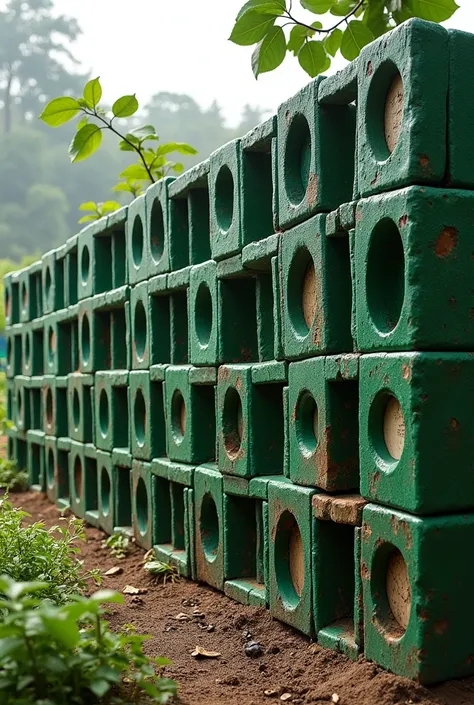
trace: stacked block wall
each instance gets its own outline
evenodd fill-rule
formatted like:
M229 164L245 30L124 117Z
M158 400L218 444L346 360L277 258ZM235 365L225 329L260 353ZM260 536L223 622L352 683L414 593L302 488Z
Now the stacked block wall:
M266 605L275 617L354 659L363 654L387 668L426 683L474 673L474 639L470 630L474 573L465 551L474 531L474 415L470 401L474 392L474 197L473 138L465 117L470 94L461 69L474 54L474 37L414 19L365 48L358 59L334 77L317 79L279 107L276 115L176 179L165 178L121 210L89 226L33 266L5 278L8 354L9 453L29 474L30 484L103 531L132 531L138 543L191 578L201 580L246 604Z

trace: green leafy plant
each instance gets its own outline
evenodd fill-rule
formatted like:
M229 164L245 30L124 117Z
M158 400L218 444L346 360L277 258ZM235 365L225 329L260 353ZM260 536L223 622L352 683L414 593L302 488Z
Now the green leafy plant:
M77 558L79 551L78 543L85 540L85 534L82 522L77 519L70 519L64 526L54 526L47 530L42 522L28 524L24 521L30 517L28 513L16 508L4 497L0 504L0 575L4 574L17 581L40 581L44 586L39 596L60 604L66 602L72 594L86 591L91 581L100 583L99 571L84 571L82 561Z
M156 582L162 581L164 585L169 581L173 583L179 581L179 575L177 569L173 565L157 560L152 559L144 561L144 568Z
M454 0L300 0L301 8L317 16L329 13L335 18L323 25L320 21L304 21L295 17L293 9L293 0L248 0L238 13L230 38L234 43L244 46L256 45L251 61L255 78L262 73L274 70L282 63L287 53L293 53L298 59L300 66L313 78L329 69L332 59L339 51L345 59L351 61L357 57L364 46L402 22L413 17L417 17L439 23L450 18L459 7Z
M29 480L27 472L18 470L15 462L7 460L0 459L0 488L5 489L11 492L21 492L26 490L29 484Z
M129 537L125 534L121 533L114 533L107 537L102 543L102 547L110 549L111 555L119 559L123 559L128 555L130 548L130 541Z
M137 162L128 166L120 175L121 180L112 190L128 193L135 197L143 192L146 186L159 180L170 173L180 174L184 168L183 163L168 160L168 155L175 153L186 155L193 155L197 153L195 149L186 143L171 142L157 145L159 138L153 125L139 126L123 133L117 126L116 120L131 118L139 109L139 104L135 95L124 95L114 102L110 111L101 106L102 90L99 77L86 82L82 97L75 98L66 96L55 98L46 105L39 118L52 127L58 127L78 117L76 133L69 147L69 155L72 162L77 162L89 158L101 146L103 130L109 130L118 137L120 150L135 153L137 157ZM99 203L91 201L81 205L81 210L92 211L81 218L80 222L95 220L121 206L116 200Z
M164 704L177 693L177 686L173 680L158 675L157 671L170 663L167 659L147 657L143 652L143 643L148 637L125 632L113 633L102 616L101 603L120 603L124 601L120 594L107 590L99 591L88 598L76 596L67 604L59 606L38 598L48 586L39 582L18 583L5 576L0 576L0 610L4 616L0 623L0 698L3 705L93 705L100 702L123 704L139 701L142 696L147 696L147 702Z

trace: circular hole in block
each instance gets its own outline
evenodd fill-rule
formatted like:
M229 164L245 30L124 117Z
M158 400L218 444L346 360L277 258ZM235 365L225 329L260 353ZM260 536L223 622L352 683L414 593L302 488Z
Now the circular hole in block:
M82 497L83 477L82 459L77 455L74 464L74 487L75 497L78 502L80 502Z
M47 456L46 469L48 489L53 489L55 482L55 465L54 452L52 448L49 448Z
M411 608L411 587L406 563L400 551L395 550L389 559L387 568L386 581L386 591L388 604L394 619L403 631L407 629Z
M380 162L387 160L397 145L403 126L404 102L404 91L402 78L395 64L388 59L382 63L372 76L367 96L367 103L365 112L368 136L376 160Z
M293 117L289 128L286 142L284 164L284 177L286 192L290 203L294 206L299 205L305 197L309 181L311 154L311 136L309 126L305 116L300 113L296 113Z
M204 495L201 506L200 517L200 530L202 547L206 558L208 562L213 562L216 558L219 547L219 520L216 505L212 496L209 492Z
M370 408L369 419L369 431L375 451L383 462L382 469L385 464L387 471L392 470L402 455L404 447L406 431L403 411L400 403L393 393L387 390L381 390L375 397Z
M77 389L73 389L73 400L72 405L73 419L74 429L77 433L79 430L80 423L81 417L81 413L79 393L78 393Z
M285 510L280 517L277 526L275 541L275 566L278 588L284 602L291 608L295 608L298 604L304 588L305 578L305 562L302 538L296 518L290 511Z
M307 390L303 390L298 399L296 409L296 430L298 442L301 450L304 456L309 457L315 452L318 444L318 410L316 402L311 393Z
M25 340L25 363L28 368L30 364L31 349L30 334L31 333L27 332L26 331Z
M143 255L143 226L141 218L139 215L136 215L134 220L132 232L132 257L134 266L138 269L142 263Z
M81 339L81 349L82 361L84 365L88 364L90 360L91 345L90 336L90 327L88 315L84 312L82 319L81 330L82 334Z
M159 199L155 198L152 206L150 220L150 247L151 255L155 263L158 264L163 256L165 236L163 210Z
M391 333L396 327L400 318L404 300L405 288L405 260L403 243L398 228L391 219L385 218L377 224L372 233L368 252L366 278L366 286L367 304L372 321L378 332L382 334Z
M173 437L176 443L180 444L182 442L186 429L186 405L184 399L180 390L176 389L174 392L172 399L172 407L171 412Z
M84 245L82 250L81 259L81 281L84 287L87 285L89 279L90 259L90 255L88 246Z
M374 603L376 619L385 635L392 639L400 639L405 633L410 619L412 598L411 584L407 564L400 550L392 544L385 542L377 547L373 559L371 573L371 585L372 599Z
M51 365L54 363L54 359L56 348L56 338L54 328L50 325L48 333L48 361Z
M45 402L46 412L46 421L49 428L52 428L54 423L54 407L52 389L48 386L46 390L46 398Z
M22 308L25 313L27 312L28 306L28 292L27 287L25 282L22 282L22 288L21 286L22 296Z
M134 335L136 356L139 362L143 362L147 346L147 319L145 309L142 300L138 299L136 302L134 313Z
M317 300L315 268L313 258L306 247L302 247L295 252L290 267L287 280L287 292L288 310L293 329L299 337L306 337L316 317L318 304Z
M137 388L134 405L134 421L135 435L137 443L140 447L143 447L145 443L146 431L146 405L144 396L142 390Z
M136 488L136 508L138 528L140 533L142 536L146 535L148 528L148 492L144 480L140 477L138 480Z
M223 419L223 424L224 444L227 455L233 461L239 456L244 429L241 397L237 390L233 387L229 387L226 392L224 400Z
M100 475L101 508L103 516L108 516L110 511L110 506L111 486L110 477L109 473L105 467L102 467Z
M222 165L217 175L215 187L215 210L218 225L222 232L226 232L230 229L233 220L234 202L234 180L231 171L227 165Z
M5 314L7 319L9 319L11 315L11 297L9 288L5 288Z
M106 438L109 430L109 399L107 391L103 388L100 393L99 402L99 419L100 431L103 438Z
M213 320L213 310L211 294L207 283L203 281L199 286L196 297L195 308L195 318L196 334L199 342L202 347L207 347L211 335Z
M51 305L50 296L51 298L52 288L52 276L50 266L47 266L45 276L45 295L49 305Z

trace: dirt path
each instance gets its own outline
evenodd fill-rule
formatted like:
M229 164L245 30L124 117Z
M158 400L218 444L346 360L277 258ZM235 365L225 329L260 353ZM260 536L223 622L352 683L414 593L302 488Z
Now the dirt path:
M143 552L135 548L134 554L120 561L110 557L109 550L100 548L104 533L87 527L88 540L81 553L87 568L98 567L104 572L117 564L124 570L119 576L104 578L103 586L121 591L128 584L149 590L138 597L126 596L124 606L113 606L109 621L116 628L131 622L139 632L153 635L146 647L149 653L169 657L174 663L166 672L180 684L180 703L188 705L220 705L234 703L241 705L279 704L282 693L291 693L291 704L330 703L333 693L339 696L339 705L406 705L413 703L424 705L474 705L474 678L451 682L432 689L425 689L409 681L394 676L361 658L356 664L341 655L319 647L297 633L273 620L265 609L241 606L208 587L185 580L163 586L153 585L141 566ZM58 511L36 492L12 496L14 502L48 525L58 522ZM250 659L244 652L246 632L264 646L264 655ZM221 653L221 657L214 660L197 660L190 655L196 645ZM180 612L190 616L185 622L175 618ZM265 691L274 691L274 695L265 695ZM193 617L194 610L203 616ZM208 625L213 625L212 631L208 631Z

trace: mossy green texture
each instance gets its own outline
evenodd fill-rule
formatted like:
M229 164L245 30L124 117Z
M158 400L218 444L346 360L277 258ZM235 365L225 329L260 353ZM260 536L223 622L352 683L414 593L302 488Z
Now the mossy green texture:
M449 151L448 164L448 179L450 186L470 189L474 188L474 171L472 166L474 159L474 140L472 136L472 126L468 117L474 108L474 98L470 90L466 90L465 67L474 64L474 38L473 34L455 29L449 29L449 81L448 104L448 147Z
M83 443L88 443L93 441L95 437L95 432L93 420L94 386L94 377L91 375L86 375L79 373L68 374L67 383L67 406L69 437L74 440Z
M447 112L449 57L448 32L440 25L415 18L404 23L364 48L359 56L358 87L357 167L358 187L362 196L391 190L412 184L440 183L445 175L447 152ZM399 90L392 107L387 101L400 78ZM396 105L401 96L401 105ZM401 116L394 113L402 110Z
M216 365L219 361L218 293L217 274L217 263L212 260L192 267L190 274L190 281L188 314L189 346L190 362L194 365Z
M355 109L352 105L338 106L318 104L318 87L323 79L318 77L307 85L297 94L279 106L277 114L278 228L285 230L319 212L333 210L340 204L351 199L352 195L354 173Z
M397 674L416 680L426 685L452 678L458 678L474 674L472 655L472 623L473 615L472 586L474 582L474 568L472 562L466 559L466 548L474 540L474 514L458 514L422 518L370 504L363 511L361 570L364 600L365 656ZM390 574L399 576L399 591L393 600L396 582Z
M283 472L283 407L282 386L274 383L254 385L252 381L252 365L222 365L218 371L216 420L217 428L217 456L219 469L224 473L249 478L259 475L275 475Z
M233 140L211 154L210 159L209 186L210 214L211 249L212 259L220 260L240 252L242 245L241 220L241 193L240 189L241 173L241 140Z
M166 367L165 378L166 453L170 460L198 464L215 460L215 437L216 433L215 410L215 389L213 385L207 384L192 384L190 380L191 367L186 365L180 366L171 366Z
M348 351L352 350L352 340L350 330L351 293L350 256L347 238L327 238L325 234L325 215L317 215L287 232L281 241L279 259L281 290L281 318L283 351L286 359L297 359L319 354Z
M132 285L147 279L149 275L149 249L146 234L146 206L145 195L141 195L134 199L128 207L128 212L126 226L126 238L128 269L129 283Z
M289 463L289 477L295 483L310 486L315 486L330 492L358 489L359 483L358 430L358 385L357 376L346 379L332 375L331 358L318 357L289 364L288 381L289 406L288 413Z
M391 193L376 196L360 201L357 208L354 254L356 305L356 344L359 351L384 350L441 350L458 349L472 350L474 346L474 290L472 286L474 271L471 242L471 224L474 217L474 195L466 191L435 189L416 186Z
M152 478L151 467L149 463L134 459L131 472L131 480L132 490L131 494L132 508L132 523L134 536L137 544L146 550L152 549L153 543L153 513L152 490Z
M471 413L469 400L474 391L474 355L470 353L420 353L409 352L365 355L360 359L360 408L359 412L360 444L361 494L369 500L396 507L417 514L427 514L466 510L474 507L474 477L472 471L473 442L471 431ZM449 467L456 467L456 482L450 482L446 473Z
M214 464L206 464L196 468L194 475L194 505L196 574L198 579L222 591L224 583L224 525L223 502L223 477Z
M163 383L151 381L149 371L132 371L129 375L130 440L130 445L132 456L137 459L146 460L166 455L166 434L164 410L164 396Z
M312 574L312 544L314 529L314 520L312 514L311 498L317 490L271 480L268 486L268 496L269 566L268 583L270 612L274 617L308 635L314 635L313 615Z
M98 449L111 452L114 448L129 448L130 442L130 419L128 405L128 391L129 375L128 371L111 371L97 372L94 377L95 430L95 441Z
M145 193L145 203L146 223L145 234L148 254L147 273L148 278L170 271L170 248L173 244L170 239L169 204L168 193L169 185L173 181L173 177L166 177L148 187Z

